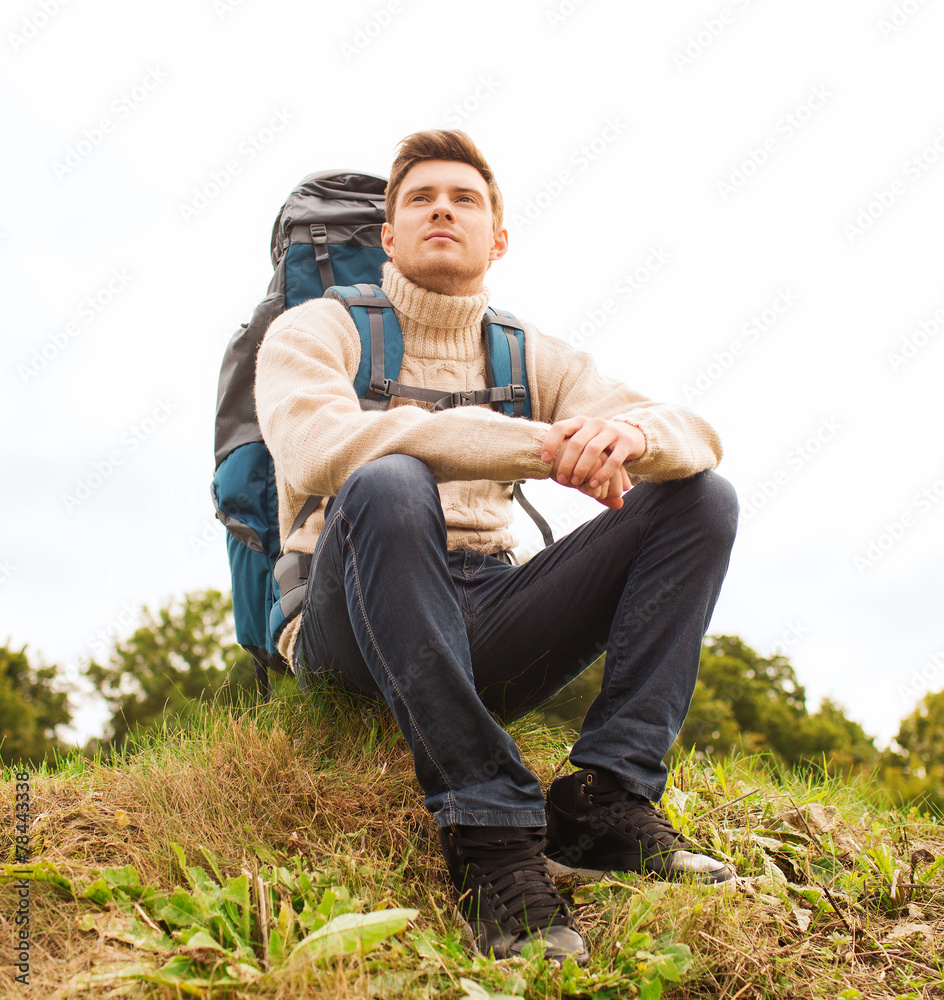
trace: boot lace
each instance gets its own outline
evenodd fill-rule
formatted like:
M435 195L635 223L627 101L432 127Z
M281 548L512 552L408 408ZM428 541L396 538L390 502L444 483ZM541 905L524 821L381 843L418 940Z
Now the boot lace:
M676 850L692 850L692 845L649 800L625 791L621 788L602 789L598 786L588 790L584 785L588 802L592 805L607 806L617 832L637 841L643 855L664 857Z
M548 872L543 852L546 842L543 835L523 833L512 841L484 843L466 838L458 828L456 834L457 843L471 868L473 877L490 895L492 904L502 926L514 933L526 928L534 930L556 925L573 926L573 921L566 902L557 890Z

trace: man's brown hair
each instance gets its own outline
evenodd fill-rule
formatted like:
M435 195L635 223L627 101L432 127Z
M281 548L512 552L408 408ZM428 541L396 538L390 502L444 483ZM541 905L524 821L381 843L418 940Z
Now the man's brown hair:
M394 220L397 196L404 178L411 168L423 160L445 160L466 163L477 169L486 182L492 209L493 228L495 232L502 228L503 214L503 199L487 161L468 135L460 130L428 130L411 134L400 142L385 193L386 219L391 225Z

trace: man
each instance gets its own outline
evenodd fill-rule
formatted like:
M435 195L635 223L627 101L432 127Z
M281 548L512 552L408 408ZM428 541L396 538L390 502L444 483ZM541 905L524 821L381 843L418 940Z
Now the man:
M591 358L526 324L525 357L534 420L515 419L479 405L432 412L431 405L394 397L386 411L362 411L352 387L361 345L353 322L337 301L314 300L284 312L270 327L258 355L256 397L260 425L275 462L283 542L308 495L335 496L326 521L323 504L292 537L291 547L314 553L303 611L279 640L303 687L315 672L389 704L411 749L426 806L438 821L443 852L475 944L483 952L508 957L539 937L548 958L587 961L586 947L549 873L548 860L571 872L635 871L718 884L734 879L729 868L697 853L653 807L666 787L665 756L682 725L695 683L700 648L726 569L738 517L731 485L711 471L722 456L717 434L701 419L680 407L656 403L595 371ZM415 133L401 143L386 192L383 287L399 318L405 346L399 382L451 392L487 385L480 322L487 303L486 270L508 250L500 193L483 155L462 132ZM579 770L552 783L546 798L499 721L522 715L550 698L606 649L602 688L569 757ZM606 510L520 567L509 560L512 482L549 477L598 500Z

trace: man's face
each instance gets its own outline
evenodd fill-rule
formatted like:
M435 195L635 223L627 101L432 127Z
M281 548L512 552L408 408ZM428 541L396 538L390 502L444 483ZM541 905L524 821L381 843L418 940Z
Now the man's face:
M507 230L494 231L487 184L478 170L466 163L442 160L427 160L416 164L405 176L398 191L394 224L384 223L381 242L387 255L407 278L428 290L451 295L470 295L482 291L484 275L491 261L500 259L507 249Z

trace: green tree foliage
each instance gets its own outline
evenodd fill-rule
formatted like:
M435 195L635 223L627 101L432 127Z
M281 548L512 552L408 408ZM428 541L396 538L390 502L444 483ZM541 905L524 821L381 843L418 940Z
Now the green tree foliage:
M787 657L779 654L763 658L736 636L707 637L702 649L698 679L688 717L679 736L678 746L684 750L694 748L711 754L726 755L736 751L769 752L790 766L818 764L835 773L873 765L878 761L874 744L859 724L846 718L840 706L826 698L816 713L808 714L805 694Z
M912 713L903 719L894 742L897 747L890 750L884 755L884 781L902 800L923 806L940 815L944 815L944 690L925 696Z
M852 770L873 768L878 761L879 756L874 744L874 738L867 735L860 724L846 717L841 706L829 699L824 698L817 712L808 717L805 726L806 758L815 760L826 758L828 771L845 773Z
M57 727L70 725L72 715L69 694L72 688L62 683L58 666L31 665L24 646L21 650L11 649L9 644L0 648L0 761L7 765L28 761L34 765L56 752L63 752L65 748L56 734Z
M687 749L693 746L710 753L725 755L742 748L752 751L774 751L786 761L795 762L799 753L800 722L806 714L804 689L798 684L795 673L787 658L781 655L763 658L736 636L721 636L706 638L700 659L699 676L688 717L679 738L680 745Z
M764 658L736 636L706 637L702 648L698 678L687 717L675 747L679 751L696 750L721 757L739 751L769 753L788 765L820 765L839 773L876 764L877 755L873 742L858 723L846 718L840 706L827 699L812 716L807 712L805 691L787 657L779 654ZM600 658L565 688L543 712L545 722L577 732L589 706L600 689L605 659Z
M91 662L86 673L105 699L112 714L104 742L110 749L121 745L128 734L148 729L175 728L184 724L188 714L201 702L214 701L232 705L251 698L256 684L252 658L235 643L231 597L215 590L191 593L162 607L155 615L145 607L142 623L128 639L117 640L106 663Z

